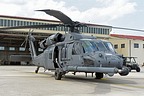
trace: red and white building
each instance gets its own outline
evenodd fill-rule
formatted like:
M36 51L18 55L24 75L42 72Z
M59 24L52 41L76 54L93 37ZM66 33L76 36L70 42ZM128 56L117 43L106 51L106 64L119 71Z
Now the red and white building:
M113 44L115 49L117 52L118 53L124 55L122 56L133 57L137 57L137 59L136 59L139 64L142 65L144 62L144 36L140 36L126 35L115 34L111 34L111 39L109 39L112 44Z

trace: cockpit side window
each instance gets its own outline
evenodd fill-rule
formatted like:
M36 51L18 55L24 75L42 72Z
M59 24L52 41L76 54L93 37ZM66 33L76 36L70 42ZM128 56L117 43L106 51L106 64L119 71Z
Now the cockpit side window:
M72 55L78 55L82 53L82 47L80 42L75 42L73 45L72 51Z
M83 47L84 53L93 52L94 52L93 44L86 40L87 41L83 41L82 44Z
M86 53L100 51L108 51L109 50L110 51L115 52L113 47L111 43L110 42L106 42L91 40L81 40L82 46L85 54Z

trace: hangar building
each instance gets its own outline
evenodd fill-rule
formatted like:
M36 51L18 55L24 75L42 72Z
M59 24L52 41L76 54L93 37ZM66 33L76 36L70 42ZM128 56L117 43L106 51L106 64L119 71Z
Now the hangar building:
M21 46L23 42L24 42L27 35L29 31L29 29L9 29L11 30L2 31L1 29L0 34L0 64L19 64L23 62L13 60L11 57L14 55L29 55L29 52L28 47L24 47L27 46L24 44ZM50 20L40 19L30 18L20 17L12 16L8 16L0 15L0 28L5 27L23 26L32 25L49 24L57 24L61 23L60 21ZM90 34L97 37L98 38L103 39L107 39L110 37L109 35L112 29L111 26L107 26L103 27L99 25L93 24L86 24L90 26L91 27L82 27L79 29L81 33L86 34ZM60 32L58 33L63 33L66 31L68 31L68 28L60 26L57 27L53 28L38 28L34 29L33 34L37 41L38 42L43 39L54 33ZM42 49L38 48L37 49L38 52L44 51ZM26 59L22 61L25 62L23 63L30 61Z

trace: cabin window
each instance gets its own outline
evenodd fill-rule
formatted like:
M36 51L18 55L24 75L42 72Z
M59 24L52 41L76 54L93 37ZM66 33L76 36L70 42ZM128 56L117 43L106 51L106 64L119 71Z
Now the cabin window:
M48 58L51 59L52 59L53 53L53 46L49 48L48 53Z
M0 50L4 50L6 49L2 46L0 46Z
M14 51L15 49L15 47L9 47L10 52L11 51Z
M49 54L49 59L52 59L52 51L50 51Z
M138 43L134 43L134 48L139 48L139 44Z
M121 44L121 48L125 48L125 44Z
M62 46L61 51L61 58L63 59L67 58L67 45L60 45Z
M117 44L113 46L115 47L113 48L118 49L118 45Z
M24 47L20 47L19 50L20 51L25 51L25 48Z

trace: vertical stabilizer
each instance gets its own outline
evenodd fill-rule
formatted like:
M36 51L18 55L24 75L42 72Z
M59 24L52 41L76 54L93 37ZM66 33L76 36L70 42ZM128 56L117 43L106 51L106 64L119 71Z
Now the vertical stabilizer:
M29 43L30 50L29 48L30 52L32 58L33 60L36 56L36 52L34 44L35 39L30 33L28 37Z

